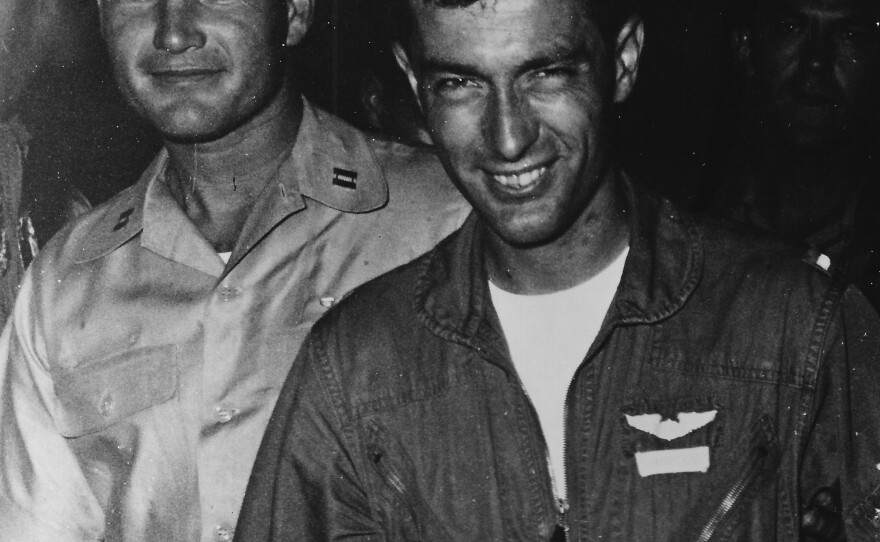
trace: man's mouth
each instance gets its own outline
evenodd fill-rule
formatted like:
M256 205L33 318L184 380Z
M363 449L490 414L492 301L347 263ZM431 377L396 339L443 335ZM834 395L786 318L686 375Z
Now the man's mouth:
M145 59L140 66L141 70L152 78L160 82L175 83L197 82L217 75L224 71L224 66L214 58L170 58L166 56L152 56Z
M541 177L547 170L547 166L539 166L519 172L506 174L496 173L490 174L491 178L496 182L509 189L522 190L527 189L536 184Z
M792 97L794 102L799 105L807 107L824 107L832 105L834 102L833 98L829 93L819 92L802 91L798 92L795 92Z
M196 67L186 67L184 68L160 68L151 70L148 72L152 77L164 80L173 81L198 80L216 75L223 70L214 68Z

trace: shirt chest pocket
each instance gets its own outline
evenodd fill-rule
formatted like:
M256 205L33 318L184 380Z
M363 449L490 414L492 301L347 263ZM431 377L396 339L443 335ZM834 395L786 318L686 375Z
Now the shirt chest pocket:
M84 367L53 373L56 401L54 419L58 432L69 439L102 431L119 422L169 400L175 395L178 385L178 365L176 361L176 348L173 344L156 347L148 347L116 354Z

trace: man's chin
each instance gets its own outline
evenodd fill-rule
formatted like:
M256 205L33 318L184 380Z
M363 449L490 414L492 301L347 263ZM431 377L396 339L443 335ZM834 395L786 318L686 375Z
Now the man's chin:
M180 144L199 144L212 142L220 139L229 133L228 131L218 130L209 130L183 127L169 128L160 127L159 131L163 139L170 142Z
M164 139L177 143L204 143L221 139L235 128L220 122L212 122L212 116L208 113L199 115L174 116L149 119L157 129Z
M836 126L806 125L793 123L787 129L783 139L791 149L809 155L820 155L833 151L846 144L847 139L845 131Z
M493 225L493 229L498 237L506 244L512 247L523 249L535 248L550 244L561 237L565 232L565 228L551 224L535 223L529 224L497 224Z

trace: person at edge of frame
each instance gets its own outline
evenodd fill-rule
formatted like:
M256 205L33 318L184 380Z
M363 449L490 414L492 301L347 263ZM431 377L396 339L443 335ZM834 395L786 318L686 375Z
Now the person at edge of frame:
M880 138L877 129L880 111L880 6L875 0L752 0L743 2L732 38L737 65L745 83L742 120L710 212L777 235L828 256L830 271L852 281L880 310L880 192L878 157Z
M0 348L0 541L230 541L253 461L285 375L312 323L355 286L420 255L462 224L469 210L431 151L371 138L312 105L299 94L285 51L301 41L312 19L313 0L101 0L100 21L118 83L126 100L162 134L165 147L136 184L68 226L46 246L28 271Z
M395 49L418 97L445 168L476 210L460 230L421 258L356 290L316 325L288 376L257 457L240 517L238 541L429 540L797 541L806 538L865 540L880 539L880 419L873 399L880 388L880 319L858 290L830 278L818 259L779 242L697 218L640 188L616 163L608 134L615 104L626 99L635 84L646 34L635 3L612 0L407 0L410 29Z
M39 251L40 241L47 239L55 232L55 228L41 229L38 236L31 214L32 207L39 206L41 211L60 213L59 224L86 212L91 206L80 192L72 188L65 189L60 205L51 205L49 197L41 197L33 202L23 202L23 181L30 138L27 129L17 116L19 103L35 72L62 45L58 35L69 37L74 30L65 26L61 20L68 14L64 3L57 0L0 0L0 102L0 327L5 323L11 312L25 269Z
M359 80L360 99L360 109L371 129L388 137L417 144L431 145L432 142L417 102L404 75L398 68L390 47L379 49L372 58L371 67Z

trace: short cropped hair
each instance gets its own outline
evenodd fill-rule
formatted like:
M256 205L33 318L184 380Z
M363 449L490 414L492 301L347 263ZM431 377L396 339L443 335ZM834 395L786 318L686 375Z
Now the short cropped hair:
M596 23L606 43L613 47L616 42L617 35L626 21L640 13L639 0L572 0L581 4L585 11L586 15ZM417 1L445 8L464 8L480 2L484 7L500 0L395 0L394 2L397 6L396 20L400 22L395 36L396 40L406 43L410 39L413 28L412 21L412 13L409 5L409 1Z

